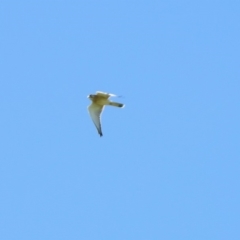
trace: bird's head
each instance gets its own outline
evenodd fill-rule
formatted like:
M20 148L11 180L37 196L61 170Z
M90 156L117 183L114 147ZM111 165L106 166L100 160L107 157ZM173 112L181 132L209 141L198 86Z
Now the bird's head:
M90 99L93 99L95 97L93 96L95 95L92 94L88 95L89 100Z

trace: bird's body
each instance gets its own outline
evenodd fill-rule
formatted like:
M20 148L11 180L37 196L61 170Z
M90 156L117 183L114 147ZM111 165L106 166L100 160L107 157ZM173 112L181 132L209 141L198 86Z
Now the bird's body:
M97 129L100 136L104 135L102 134L101 125L100 116L103 110L105 105L113 106L122 108L124 105L120 103L110 101L109 98L109 97L113 96L117 96L112 94L101 92L97 91L96 94L92 94L87 97L92 101L92 104L88 106L88 110L91 117Z

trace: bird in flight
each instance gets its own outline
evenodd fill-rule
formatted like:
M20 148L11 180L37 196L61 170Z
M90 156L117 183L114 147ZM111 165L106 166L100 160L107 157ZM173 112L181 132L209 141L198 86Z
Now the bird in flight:
M124 104L119 103L115 102L109 100L109 97L112 97L117 95L97 91L96 94L91 94L87 97L92 101L91 105L88 106L88 110L91 117L95 125L100 136L103 136L101 128L101 124L100 117L105 105L107 105L121 108L124 107Z

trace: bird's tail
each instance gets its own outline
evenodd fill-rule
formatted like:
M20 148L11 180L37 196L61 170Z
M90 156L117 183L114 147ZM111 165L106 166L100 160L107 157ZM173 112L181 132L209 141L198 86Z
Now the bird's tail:
M124 104L119 103L115 102L109 102L109 105L122 108L123 106L124 108Z

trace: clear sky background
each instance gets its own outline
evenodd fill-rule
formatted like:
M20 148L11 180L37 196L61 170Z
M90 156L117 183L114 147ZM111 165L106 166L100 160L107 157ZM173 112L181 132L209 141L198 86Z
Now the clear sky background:
M240 84L240 1L129 1L1 1L0 6L0 149L0 240L94 240L98 239L111 240L174 240L240 239L240 127L239 98ZM107 107L102 114L103 137L100 138L87 112L90 101L86 96L98 90L118 94L124 97L113 99L126 104L124 109Z

